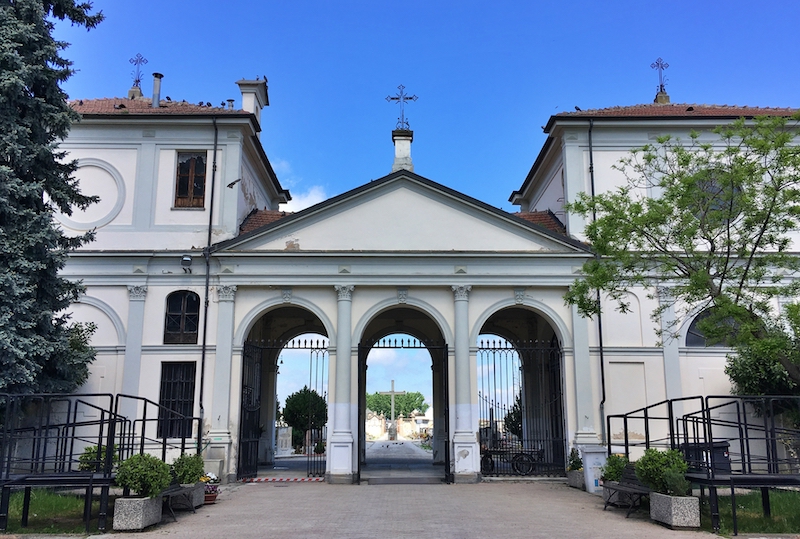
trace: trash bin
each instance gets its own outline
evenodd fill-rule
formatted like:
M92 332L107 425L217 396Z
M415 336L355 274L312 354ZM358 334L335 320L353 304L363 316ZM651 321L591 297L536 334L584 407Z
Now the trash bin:
M726 475L731 473L731 464L729 454L729 449L730 445L728 441L720 441L711 443L711 455L709 455L709 444L705 443L687 443L681 444L680 448L689 467L689 471L702 472L710 470L713 463L713 474L719 474Z

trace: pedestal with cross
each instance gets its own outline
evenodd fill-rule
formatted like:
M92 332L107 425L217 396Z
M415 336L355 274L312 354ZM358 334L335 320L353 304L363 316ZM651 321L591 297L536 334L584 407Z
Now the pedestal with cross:
M390 418L391 420L389 430L389 440L397 440L397 427L395 417L395 395L404 395L407 393L404 391L395 391L394 380L391 380L391 391L385 392L380 392L380 394L385 395L390 395L391 405L391 414Z

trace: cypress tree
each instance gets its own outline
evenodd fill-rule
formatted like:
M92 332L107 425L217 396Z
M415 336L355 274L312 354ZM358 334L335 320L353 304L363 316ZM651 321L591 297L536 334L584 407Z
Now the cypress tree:
M56 148L78 116L69 106L60 85L72 74L71 63L59 54L68 44L54 40L52 35L56 18L91 29L102 20L102 13L91 14L91 3L77 3L73 0L0 0L0 392L27 393L72 391L85 382L94 353L88 342L94 327L70 322L65 310L81 291L81 285L59 276L70 251L92 240L93 233L68 238L56 225L52 216L57 210L69 216L74 209L84 209L97 198L81 195L74 177L75 163L64 160L66 153Z

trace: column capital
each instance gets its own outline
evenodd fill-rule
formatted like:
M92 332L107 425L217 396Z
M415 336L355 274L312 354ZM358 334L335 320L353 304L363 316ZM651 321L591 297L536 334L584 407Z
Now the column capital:
M221 285L217 287L217 292L219 301L233 301L237 290L237 285Z
M352 298L352 293L354 290L354 285L346 285L342 286L338 285L333 286L337 292L339 301L350 301Z
M147 290L147 286L141 285L128 285L129 299L132 301L144 301L146 297Z
M469 293L472 287L471 285L452 285L451 288L454 294L454 299L457 301L461 300L464 301L468 301L469 297Z

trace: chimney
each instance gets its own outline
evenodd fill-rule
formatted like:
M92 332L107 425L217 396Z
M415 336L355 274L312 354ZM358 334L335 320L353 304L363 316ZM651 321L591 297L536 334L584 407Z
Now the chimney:
M265 79L247 80L243 79L236 82L239 87L242 94L242 109L255 115L258 122L261 123L261 111L264 106L269 106L267 81L265 76Z
M164 75L156 72L157 73L153 73L154 80L153 85L153 89L152 108L159 108L160 104L160 100L161 80Z
M392 168L392 173L401 170L407 170L413 173L414 169L411 157L411 144L413 140L413 131L406 129L397 129L392 131L392 138L395 148L395 156Z
M234 104L235 100L233 99L227 99L227 110L233 110L234 108Z

